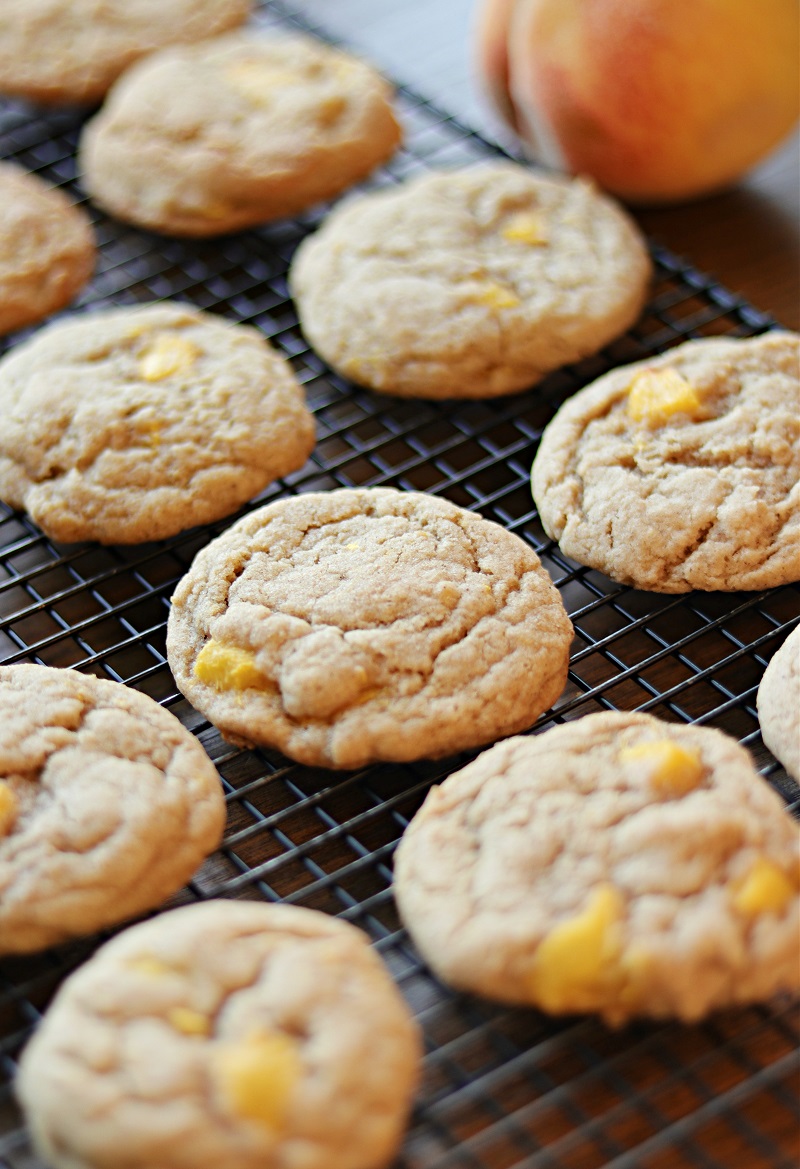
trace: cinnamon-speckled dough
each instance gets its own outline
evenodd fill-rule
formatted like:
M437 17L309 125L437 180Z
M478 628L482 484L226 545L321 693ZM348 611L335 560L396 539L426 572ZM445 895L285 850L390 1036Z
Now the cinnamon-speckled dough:
M70 302L90 277L95 263L95 247L92 227L85 213L73 204L60 190L50 187L37 177L9 163L0 163L0 334L7 333L40 320Z
M47 534L58 541L98 540L103 543L135 543L162 538L228 514L278 477L302 466L314 444L314 423L289 365L255 329L230 323L184 305L165 303L96 313L53 325L0 361L0 497L12 506L25 509ZM177 344L179 350L159 356L159 346Z
M225 804L217 772L198 741L172 715L147 696L116 683L67 670L31 665L0 666L0 953L20 953L36 950L123 920L157 904L183 884L219 842L225 819Z
M163 46L213 37L244 22L252 6L251 0L0 0L0 92L44 103L92 103L100 100L117 77L138 58Z
M752 340L718 339L691 341L656 358L612 371L565 402L545 431L532 469L533 493L544 527L567 555L627 585L665 593L705 590L756 590L800 579L800 339L796 334L774 332ZM697 418L679 412L661 426L631 421L626 406L632 382L640 370L675 370L695 387L702 407Z
M762 734L765 744L791 775L800 780L800 627L797 627L788 637L769 662L758 690L757 705Z
M776 795L754 770L749 754L730 738L712 729L664 723L642 713L594 714L533 737L516 737L498 745L432 790L401 840L395 859L395 894L402 917L426 960L446 982L494 998L561 1011L596 1010L615 1025L633 1016L699 1018L715 1008L765 999L779 990L800 990L800 897L798 890L800 831ZM700 755L700 782L683 795L654 790L646 768L619 759L622 747L666 739ZM786 886L789 898L777 910L743 914L735 900L754 865L765 859L780 872L773 883ZM563 983L544 1003L536 962L544 942L559 929ZM617 907L600 938L573 937L567 946L565 923L574 922L604 895ZM602 976L581 986L581 967L600 953Z
M235 34L196 46L162 51L131 69L114 88L102 110L85 129L80 145L84 184L96 202L120 219L172 235L213 236L294 214L351 186L395 152L401 132L392 110L390 86L367 64L304 36L273 38Z
M527 727L559 697L565 683L572 628L560 598L534 552L516 535L444 500L424 494L377 488L309 494L279 501L245 517L201 552L175 592L168 627L168 656L178 687L233 743L274 745L299 762L339 768L356 767L372 761L434 757L474 746ZM221 675L216 681L201 669L207 663ZM223 655L215 668L210 654Z
M526 389L555 368L598 350L634 322L644 304L651 268L645 244L636 226L618 206L584 180L552 179L507 162L466 170L427 174L396 187L353 199L332 212L319 231L301 244L290 271L290 284L304 332L313 346L333 367L358 382L384 392L413 397L484 398Z
M39 1152L54 1169L364 1169L386 1166L399 1144L416 1081L420 1047L416 1026L382 963L360 931L340 921L306 909L244 902L216 901L164 914L115 938L65 983L23 1056L17 1086ZM262 1096L269 1122L241 1117L223 1092L220 1072L254 1036L276 1040L284 1069L276 1084L257 1087L252 1096Z

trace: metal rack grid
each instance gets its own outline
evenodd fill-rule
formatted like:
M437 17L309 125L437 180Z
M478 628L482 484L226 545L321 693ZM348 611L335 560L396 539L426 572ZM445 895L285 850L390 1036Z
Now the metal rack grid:
M225 842L169 907L212 896L281 900L340 915L367 931L422 1023L427 1051L422 1089L396 1169L642 1169L795 1167L798 1153L797 1072L798 1011L788 1002L719 1014L702 1027L638 1024L613 1033L592 1019L555 1020L450 992L428 974L400 926L390 892L392 851L429 787L468 759L377 767L346 775L290 765L277 752L234 750L176 691L165 657L165 623L169 594L199 548L236 518L159 543L129 548L53 545L25 516L0 505L0 662L30 661L90 671L135 687L162 702L199 736L218 768L228 796L229 820ZM286 266L298 242L321 219L321 212L213 242L168 240L124 227L92 210L101 254L94 281L73 311L172 297L259 327L291 360L317 418L319 444L305 469L264 491L258 503L288 492L377 484L434 492L502 524L532 544L557 583L576 629L568 687L554 711L540 719L536 729L599 709L636 709L725 729L749 746L764 774L797 813L800 792L760 743L755 692L767 661L800 616L800 590L796 585L758 594L660 596L621 587L565 558L541 530L528 487L529 468L543 427L565 397L613 365L650 355L692 336L755 334L775 323L663 250L653 246L657 275L648 308L636 328L595 357L553 375L535 392L487 402L447 403L397 400L360 390L327 370L305 344L286 290ZM39 1169L10 1091L16 1057L63 976L92 953L104 935L34 957L0 961L0 1169ZM367 186L385 185L429 168L471 164L498 152L466 127L406 90L398 101L407 136L405 148ZM0 154L73 191L79 118L72 112L37 113L11 102L0 106ZM299 23L286 5L267 4L256 17L264 27Z

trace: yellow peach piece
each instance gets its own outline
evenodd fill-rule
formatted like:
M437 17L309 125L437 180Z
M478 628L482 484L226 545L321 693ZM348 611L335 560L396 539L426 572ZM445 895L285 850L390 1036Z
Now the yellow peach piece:
M15 794L7 783L0 781L0 836L10 833L16 820L18 809L18 802Z
M146 381L159 381L176 373L188 371L195 362L200 352L198 346L186 338L170 333L157 334L145 348L139 359L139 375Z
M522 243L533 246L543 245L548 242L547 226L544 217L537 213L519 213L511 218L502 231L502 237L511 242Z
M582 911L556 925L544 938L536 951L532 973L532 988L537 1001L547 1010L555 1013L598 1009L605 1004L620 984L619 957L621 950L619 924L623 916L624 907L621 895L614 886L605 883L594 890Z
M634 378L629 391L627 413L633 421L644 422L650 425L662 425L679 413L694 416L702 405L694 387L677 371L671 368L661 370L644 370Z
M232 1042L221 1044L211 1057L212 1075L222 1102L228 1112L238 1117L253 1121L274 1130L282 1126L293 1090L301 1074L302 1062L296 1041L289 1036L279 1032L255 1034L237 1043Z
M254 61L241 61L230 66L226 71L226 77L231 86L250 102L256 105L267 105L273 100L276 89L297 83L301 79L295 71L272 69Z
M743 880L739 883L733 894L733 903L736 910L745 916L754 916L764 913L780 913L797 891L787 874L773 862L764 857L759 857Z
M659 794L680 796L696 788L703 778L703 766L698 752L684 747L669 739L660 739L635 744L621 749L619 755L620 763L645 774L650 784Z
M255 656L250 652L235 646L228 646L211 639L200 652L194 665L194 675L202 682L219 690L267 689L270 685L269 681L256 664Z
M165 962L159 959L154 956L145 954L131 960L128 964L130 968L138 973L157 978L161 978L175 973L175 969Z
M487 284L478 294L477 298L478 302L492 308L511 308L516 307L520 304L520 300L513 292L499 284Z
M167 1017L171 1026L185 1035L194 1036L207 1036L210 1032L210 1021L208 1017L200 1012L187 1007L177 1006L169 1011Z

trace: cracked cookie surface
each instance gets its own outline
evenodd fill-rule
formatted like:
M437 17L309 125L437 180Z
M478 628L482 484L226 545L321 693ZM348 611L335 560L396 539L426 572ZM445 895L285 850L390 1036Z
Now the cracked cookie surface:
M25 508L48 536L63 542L94 539L104 543L136 543L158 539L229 514L279 476L301 467L314 445L314 424L289 365L255 329L232 324L182 305L165 303L93 314L53 326L11 352L0 364L0 498L15 507Z
M251 0L125 0L125 4L116 0L4 0L0 9L0 92L48 104L98 102L120 74L137 59L165 45L213 37L244 22L252 8Z
M51 667L16 665L0 667L0 953L21 953L36 950L114 924L155 905L179 888L220 841L225 818L225 803L216 769L192 734L149 697L114 682Z
M732 591L772 587L800 579L800 339L795 333L774 332L758 338L691 341L652 360L613 370L568 400L545 430L532 470L533 495L546 531L567 555L622 583L646 590L675 593L694 589Z
M290 285L304 333L312 345L335 369L370 388L403 396L438 398L484 398L526 389L558 367L594 352L631 325L642 309L650 276L650 262L642 236L623 210L585 181L549 179L507 162L467 170L430 174L392 189L355 198L331 213L320 230L302 243L290 270Z
M593 714L535 736L509 738L433 789L405 832L395 856L395 895L402 916L417 946L439 976L457 987L504 1001L533 1005L556 1014L594 1010L615 1026L636 1015L696 1020L715 1008L767 999L778 990L800 991L800 831L777 795L758 775L747 752L731 738L711 729L665 723L642 713Z
M55 1169L204 1169L211 1164L231 1169L375 1169L386 1165L399 1145L417 1078L420 1046L417 1028L383 964L360 931L327 915L300 908L233 901L216 901L163 914L116 937L65 983L23 1056L17 1088L40 1152Z
M559 697L565 683L572 629L559 595L533 551L519 537L444 500L419 493L373 488L310 494L279 501L247 516L202 551L175 591L168 626L168 658L179 689L234 743L272 745L299 762L346 769L378 760L407 760L445 755L526 728Z
M95 264L95 248L93 232L88 217L59 190L51 187L38 178L9 163L0 163L0 334L7 333L42 319L70 302L89 279Z
M763 740L769 749L793 777L800 780L800 627L797 627L788 637L769 662L758 690L757 705Z
M235 34L201 45L159 52L130 70L114 88L100 113L85 128L79 148L85 186L95 201L120 219L174 235L213 236L291 215L335 195L357 182L394 153L402 135L391 106L391 88L369 65L309 38L298 36L272 38Z

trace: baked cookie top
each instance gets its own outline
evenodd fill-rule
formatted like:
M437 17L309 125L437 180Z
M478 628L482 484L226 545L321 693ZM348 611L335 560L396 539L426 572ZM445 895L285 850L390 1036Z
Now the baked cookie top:
M319 231L300 244L289 276L302 327L312 345L332 366L357 382L388 393L425 398L483 398L526 389L555 368L594 352L633 323L644 303L651 267L644 241L634 223L616 204L585 181L546 178L518 165L501 162L467 170L433 173L392 188L353 199L331 213Z
M499 744L431 791L400 842L395 861L395 895L402 916L416 944L435 971L453 985L505 1001L534 1005L553 1014L596 1011L614 1025L634 1016L699 1018L717 1007L766 999L778 990L800 990L800 871L800 831L739 744L716 730L664 723L646 714L594 714L533 737L518 737Z
M137 65L115 86L101 112L86 126L80 143L85 186L99 204L121 219L173 235L212 236L296 213L351 186L392 154L400 140L400 129L392 111L390 87L369 65L304 36L273 38L235 34L199 45L162 51Z
M40 320L70 302L91 276L95 262L94 236L88 217L59 190L10 163L0 162L0 335Z
M136 543L161 538L230 513L276 478L303 465L314 444L314 424L289 365L255 329L233 324L183 305L167 303L95 313L50 327L0 361L0 499L26 510L51 538L65 542L94 539L104 543Z
M198 741L172 715L147 696L116 683L67 670L31 665L0 666L0 954L34 951L123 920L157 904L180 887L219 842L225 819L225 804L217 772Z
M444 500L419 493L373 488L309 494L278 501L250 514L201 551L174 594L168 626L168 657L178 687L233 743L272 745L301 763L351 769L375 761L436 757L483 743L528 726L559 697L565 683L572 629L559 595L534 553L518 536Z
M415 1023L379 958L356 928L312 910L247 902L217 901L172 911L123 932L66 981L22 1057L17 1089L40 1153L56 1169L98 1169L123 1164L128 1169L205 1169L212 1165L233 1169L373 1169L386 1165L399 1144L417 1078L420 1044Z
M789 635L770 661L764 674L757 695L757 705L763 740L769 749L793 777L800 780L800 626Z
M166 45L213 37L246 21L252 6L251 0L123 0L10 0L3 0L0 10L0 92L44 103L90 103L99 101L119 75L138 58Z
M691 341L653 359L613 370L568 400L545 430L532 470L533 495L545 529L568 556L633 587L667 593L701 590L755 590L800 579L800 336L785 332L773 332L754 339L715 339Z

